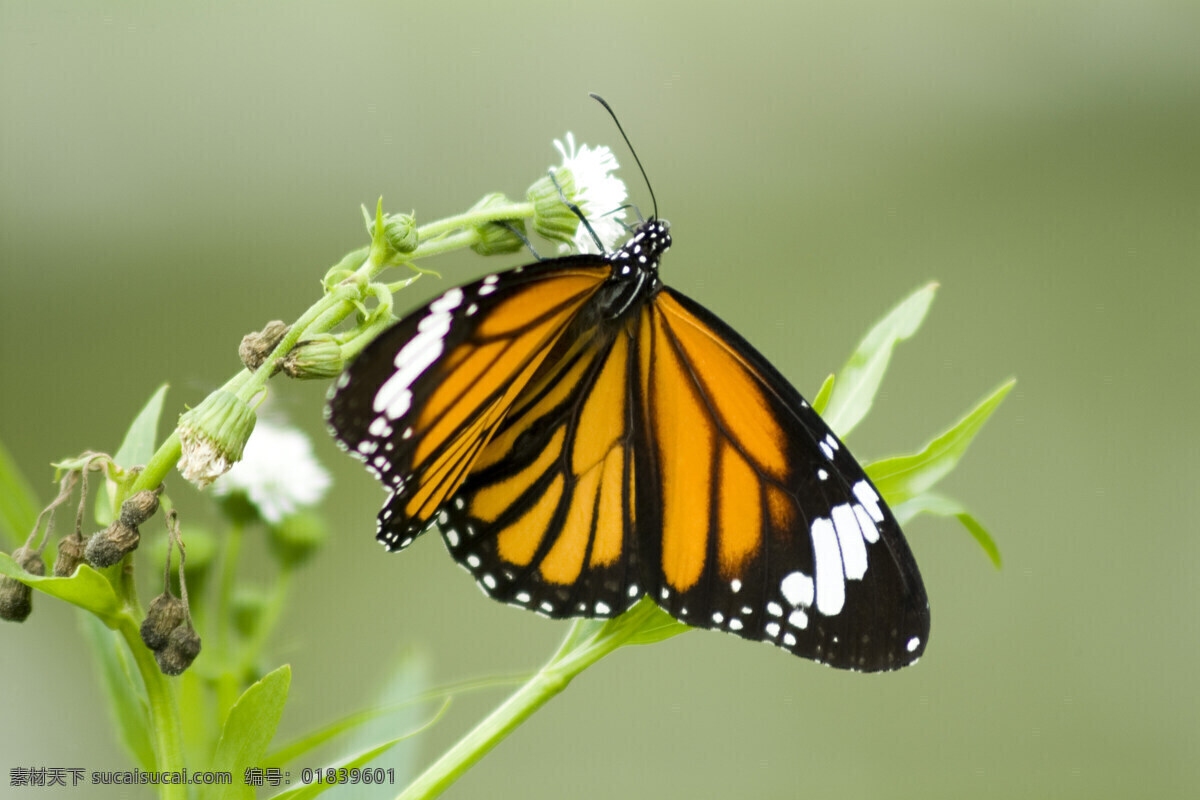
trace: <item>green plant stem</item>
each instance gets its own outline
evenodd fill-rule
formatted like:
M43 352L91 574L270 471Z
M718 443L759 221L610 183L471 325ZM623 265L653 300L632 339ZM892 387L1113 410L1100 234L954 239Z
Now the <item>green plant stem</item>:
M642 603L614 620L601 624L588 620L575 621L558 651L534 676L441 757L399 795L397 800L427 800L439 795L531 715L553 697L563 691L579 673L632 639L646 622L659 612L652 603Z
M356 301L364 299L367 285L384 270L400 263L409 264L423 258L471 246L480 239L474 228L479 225L501 220L524 219L533 217L533 205L529 203L514 203L453 216L421 226L418 230L420 244L415 251L398 259L394 253L390 258L377 247L370 248L362 264L333 290L316 302L299 317L276 348L253 373L242 371L233 376L222 388L248 401L260 392L274 372L276 366L304 336L330 331L357 309ZM162 444L133 483L129 493L157 487L178 462L182 451L177 433L173 432Z
M155 751L156 770L178 772L184 768L182 723L178 711L178 704L171 684L159 668L153 654L142 642L139 627L134 618L127 614L123 616L118 630L125 641L136 663L144 685L148 702L149 724ZM160 784L159 789L160 800L187 800L186 787L182 785Z
M235 669L231 638L232 624L232 597L234 590L237 565L243 537L243 525L235 520L231 525L225 537L219 582L217 589L216 608L215 614L217 639L215 663L220 666L217 681L217 700L216 707L218 727L222 726L229 711L238 698L241 672Z

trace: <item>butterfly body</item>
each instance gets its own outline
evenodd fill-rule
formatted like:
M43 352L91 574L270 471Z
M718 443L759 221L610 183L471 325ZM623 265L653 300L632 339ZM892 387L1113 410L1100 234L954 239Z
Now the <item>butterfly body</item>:
M338 442L367 465L392 493L379 516L378 538L390 549L402 549L436 523L450 551L490 597L554 617L615 617L647 595L680 621L770 643L833 666L869 671L897 668L915 660L924 649L929 629L928 604L915 562L895 520L853 457L802 397L755 349L708 310L660 282L659 263L671 242L666 222L651 218L615 253L550 259L455 288L400 321L366 348L334 387L326 415Z

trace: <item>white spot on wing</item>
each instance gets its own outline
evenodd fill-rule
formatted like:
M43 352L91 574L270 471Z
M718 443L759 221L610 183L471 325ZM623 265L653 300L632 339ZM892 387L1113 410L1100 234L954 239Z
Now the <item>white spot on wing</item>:
M787 602L793 606L800 606L811 607L814 600L814 583L811 577L799 571L794 571L786 576L781 583L781 590ZM774 616L781 616L782 610L777 604L770 603L767 610Z
M867 570L867 551L857 519L849 504L839 504L832 509L832 519L840 545L846 579L859 581Z
M869 483L864 479L854 485L853 490L854 495L858 498L873 520L877 523L883 521L884 516L879 506L879 497Z
M917 649L920 644L920 640L919 637L911 637L907 643L906 648L909 653L913 652Z
M879 540L879 532L877 528L867 512L861 504L855 504L853 509L863 535L867 542L874 543Z
M826 616L834 616L842 610L845 599L845 588L843 567L841 554L833 523L828 518L818 518L811 526L811 536L815 553L816 567L815 584L817 609Z

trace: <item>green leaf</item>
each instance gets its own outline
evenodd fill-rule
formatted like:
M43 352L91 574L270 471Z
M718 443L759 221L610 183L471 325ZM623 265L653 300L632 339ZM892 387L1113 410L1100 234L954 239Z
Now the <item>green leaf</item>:
M108 580L86 564L79 565L73 577L41 577L28 574L7 554L0 552L0 573L14 578L39 591L66 601L98 615L110 628L119 625L122 605Z
M435 724L444 714L450 703L447 698L433 717L423 725L398 737L331 765L335 769L351 769L360 768L369 763L398 743L418 734ZM305 786L299 786L273 796L272 800L305 800L316 797L334 785L326 783L315 783ZM353 796L360 796L366 784L360 784L353 788L357 790ZM384 784L389 788L388 795L396 795L395 787Z
M419 696L429 689L430 659L424 651L407 647L392 669L389 679L377 689L372 705L377 708L392 708L392 713L379 716L359 726L347 740L339 743L338 754L366 752L378 742L389 740L398 731L406 731L420 725L424 710L420 704L404 701ZM397 785L406 785L417 775L416 748L404 748L390 755L373 761L375 766L393 769ZM364 786L341 786L332 796L365 800L369 798L394 798L397 789L386 785Z
M822 415L828 404L835 382L835 376L831 373L824 381L811 405L818 415Z
M124 469L147 464L155 452L158 425L168 384L163 383L154 393L135 417L113 459L120 468ZM113 508L117 487L110 482L106 487L106 491L97 493L94 508L94 516L97 523L102 526L107 526L114 518Z
M27 480L2 442L0 440L0 535L7 539L8 549L17 547L32 531L38 512L38 499Z
M631 645L652 644L692 630L690 626L676 620L660 608L656 606L639 625L637 630L626 643ZM651 603L650 599L646 597L640 602Z
M868 332L839 374L826 410L822 415L826 422L839 437L845 438L869 411L896 344L912 336L920 326L933 299L938 283L930 283L911 294L895 307Z
M933 440L921 451L913 455L888 458L870 464L866 469L867 474L890 506L896 506L927 491L954 468L982 426L1003 400L1016 383L1014 378L1002 385L981 402L953 427Z
M977 519L958 501L933 492L925 492L891 508L893 513L902 526L920 513L927 513L939 516L957 518L978 543L998 570L1002 565L1001 554L993 538Z
M234 777L232 783L216 790L209 796L224 799L242 798L253 800L255 788L244 783L242 778L247 768L261 766L268 746L275 733L289 691L291 674L290 665L282 665L246 689L230 710L213 761L212 770L231 772Z
M124 746L143 770L150 771L155 769L156 760L153 745L151 741L148 705L140 677L135 679L128 649L122 637L117 633L106 628L99 619L91 615L79 615L83 633L100 668L101 684L108 701L111 714Z
M119 449L114 457L114 461L123 468L147 464L155 452L158 425L168 385L164 383L157 389L132 422Z

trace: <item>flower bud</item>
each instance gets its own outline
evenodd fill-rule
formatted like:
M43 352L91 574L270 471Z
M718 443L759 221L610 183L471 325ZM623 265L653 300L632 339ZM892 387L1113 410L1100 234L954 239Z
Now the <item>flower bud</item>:
M0 619L22 623L32 612L32 589L17 579L5 575L0 580ZM45 575L45 563L38 552L22 546L12 553L12 558L25 572L39 577Z
M90 565L98 569L112 566L138 547L140 540L140 534L137 528L125 524L121 519L117 519L104 530L93 535L88 541L85 552L85 558Z
M178 467L183 476L199 488L203 489L241 459L244 447L255 426L256 416L250 406L235 395L225 390L217 390L209 395L199 406L184 413L176 429L181 441L182 453Z
M282 363L282 369L289 377L301 379L332 379L341 374L345 366L342 350L335 337L330 334L321 334L300 342L285 358Z
M166 647L171 632L185 623L187 615L183 600L165 592L153 600L140 629L141 637L146 646L151 650L158 651Z
M489 222L476 226L475 231L481 239L471 247L479 255L491 255L515 252L521 249L525 243L513 230L497 222ZM484 197L472 207L471 212L485 211L490 208L511 205L511 201L501 193L492 193ZM520 219L504 220L504 222L524 235L525 231L524 221Z
M246 368L252 371L256 370L290 330L290 326L278 319L267 323L262 331L256 331L244 336L239 346L239 357Z
M58 577L72 577L78 565L85 562L85 551L87 543L79 534L71 534L62 538L58 544L56 556L53 567L53 576Z
M384 236L390 247L398 253L410 253L416 250L419 243L419 236L414 216L405 214L395 214L384 217ZM374 238L374 221L369 228L370 235Z
M573 241L581 220L563 200L575 202L576 186L574 177L570 169L558 168L553 171L553 179L548 175L534 183L527 192L527 199L534 204L533 228L539 235L549 240L569 243Z
M234 627L241 636L248 638L254 635L261 623L268 603L267 597L261 590L244 586L236 592L233 598L232 613Z
M120 519L126 526L136 528L155 514L159 506L159 500L158 493L152 490L142 490L128 497L122 504L120 511Z
M189 667L201 650L201 639L192 628L187 625L181 625L173 630L168 637L167 643L165 647L155 652L155 658L163 674L170 676L179 675Z
M268 541L272 555L287 569L293 569L304 563L318 551L328 538L328 533L324 520L316 514L302 511L285 516L278 524L269 526L269 537Z

